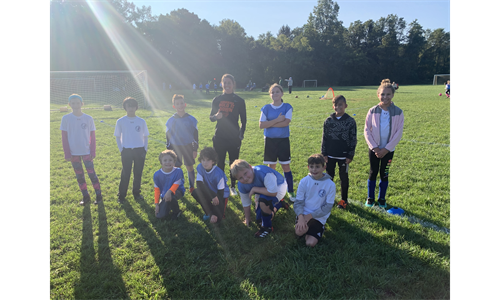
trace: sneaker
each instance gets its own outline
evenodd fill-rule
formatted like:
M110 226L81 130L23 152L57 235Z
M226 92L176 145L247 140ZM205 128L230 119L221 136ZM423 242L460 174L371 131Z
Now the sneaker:
M378 202L379 207L383 208L387 208L386 200L384 199L379 199Z
M255 236L253 237L259 238L263 238L270 234L273 230L273 228L271 227L261 227L261 229L253 235Z
M89 195L85 195L87 196L84 196L82 200L81 200L79 204L83 206L90 202L90 200L91 200Z
M296 193L294 192L287 192L287 194L289 198L289 199L291 202L295 202L296 198Z
M230 195L233 196L237 196L238 194L235 187L231 187L230 190Z
M365 205L365 206L369 207L373 207L373 206L375 202L375 200L371 198L367 198Z
M138 195L134 195L134 199L137 201L144 201L144 197L140 194L136 194Z
M97 195L95 200L94 204L97 204L95 205L102 203L103 199L102 200L102 195Z
M348 203L346 203L348 202L344 200L340 200L337 206L337 208L342 209L346 209Z
M122 204L126 201L124 199L118 198L117 201L119 204Z
M210 219L212 217L209 215L203 215L202 219L204 220L202 221L206 221Z
M281 199L280 202L282 206L282 208L285 208L283 209L288 210L290 206L284 199Z

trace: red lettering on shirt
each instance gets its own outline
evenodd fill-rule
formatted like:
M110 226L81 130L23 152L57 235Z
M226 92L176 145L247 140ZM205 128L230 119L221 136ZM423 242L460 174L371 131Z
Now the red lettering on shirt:
M233 111L234 107L234 102L226 101L221 101L219 104L219 109L223 114L224 117L226 117L230 114L229 113Z

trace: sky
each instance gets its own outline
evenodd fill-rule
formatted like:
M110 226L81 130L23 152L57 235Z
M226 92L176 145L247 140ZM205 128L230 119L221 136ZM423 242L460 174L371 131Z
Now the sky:
M269 31L275 36L283 25L287 25L292 29L306 25L309 15L317 4L317 0L273 0L269 1L255 0L154 0L145 1L141 0L129 0L137 6L151 6L152 14L157 16L161 14L165 15L176 9L184 8L197 15L201 20L205 19L212 25L217 25L224 19L230 19L239 23L245 30L247 36L253 36L256 40L260 34L264 34ZM433 29L443 28L450 33L450 0L436 0L432 1L424 0L388 0L384 1L370 0L346 0L337 2L340 8L339 13L339 20L343 22L343 26L348 28L351 23L358 20L364 22L371 19L375 21L392 13L405 20L407 24L417 19L419 24L425 29Z

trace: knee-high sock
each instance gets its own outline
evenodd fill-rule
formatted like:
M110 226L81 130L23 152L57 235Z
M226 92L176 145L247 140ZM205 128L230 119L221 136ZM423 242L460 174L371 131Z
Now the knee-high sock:
M271 218L272 220L272 215L264 214L263 212L262 217L262 226L265 227L272 227L272 223Z
M379 184L379 193L378 197L379 201L380 199L385 200L386 193L388 186L388 181L380 181Z
M293 176L291 170L290 172L286 172L284 173L285 177L288 187L288 192L292 192L294 191L293 186Z
M369 179L367 183L368 189L368 198L375 199L375 190L376 182L375 180L371 180Z

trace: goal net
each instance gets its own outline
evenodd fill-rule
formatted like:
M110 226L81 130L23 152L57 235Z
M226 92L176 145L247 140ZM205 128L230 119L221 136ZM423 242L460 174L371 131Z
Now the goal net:
M144 108L148 107L149 93L147 70L139 70L135 71L50 71L50 104L67 105L69 96L75 93L80 95L83 99L85 107L101 107L104 105L110 105L116 107L121 107L123 100L127 97L133 97L138 101L139 107Z
M303 86L302 86L303 88L310 87L317 87L317 80L303 80Z
M326 100L333 100L335 96L334 93L333 89L330 87L327 91L321 98L321 99Z
M434 77L433 81L433 85L444 85L449 79L450 81L450 74L435 74Z

